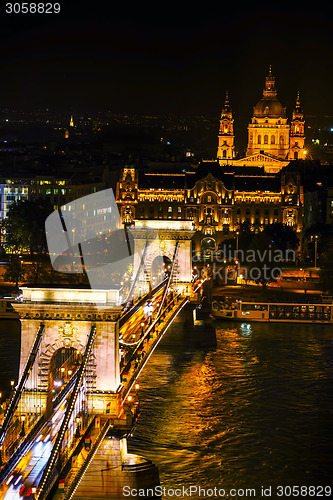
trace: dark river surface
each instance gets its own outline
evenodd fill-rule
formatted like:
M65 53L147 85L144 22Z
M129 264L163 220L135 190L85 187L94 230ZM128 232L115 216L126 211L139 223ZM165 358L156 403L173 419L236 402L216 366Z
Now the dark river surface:
M261 498L261 487L272 487L272 498L291 498L289 488L276 490L277 486L296 486L309 485L332 486L333 479L333 327L328 325L238 323L216 322L217 347L210 349L189 348L185 345L174 348L160 343L139 379L140 387L141 414L132 438L129 442L129 450L151 459L159 468L161 484L170 490L195 485L205 488L243 489L250 488L256 489L256 498ZM328 498L329 488L323 491L319 488L308 490L304 488L302 498ZM245 498L241 491L235 498Z
M207 496L192 494L191 498L223 498L211 495L213 488L223 488L227 494L233 489L239 491L232 498L267 498L261 492L261 488L272 488L271 498L331 498L328 490L320 487L332 486L333 470L333 327L327 325L236 323L216 322L217 346L213 348L196 348L185 345L172 346L162 340L146 366L138 381L140 386L141 415L128 445L129 451L150 458L159 468L161 485L172 493L178 487L186 490L176 498L187 498L186 489L194 485L206 489ZM18 322L1 320L0 325L0 392L8 390L11 378L17 379L20 339ZM299 487L299 494L293 493L287 488ZM246 495L246 489L253 489L256 493Z

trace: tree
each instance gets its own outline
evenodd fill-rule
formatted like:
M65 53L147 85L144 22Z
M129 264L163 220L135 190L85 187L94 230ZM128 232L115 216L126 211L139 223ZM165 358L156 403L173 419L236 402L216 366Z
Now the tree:
M48 216L53 211L53 207L49 201L41 198L37 200L21 200L12 204L8 212L7 218L2 221L1 226L2 234L4 242L6 248L15 253L27 252L28 251L32 254L41 254L47 252L47 247L45 229L45 221Z
M320 258L323 251L324 253L328 247L333 236L333 226L330 224L314 224L308 228L305 232L304 237L304 251L305 257L313 261L315 252L315 236L317 236L317 257Z
M246 263L245 265L247 269L247 278L261 284L265 287L267 283L276 281L281 276L281 267L282 259L281 250L277 249L272 243L269 235L263 231L257 234L254 234L248 250L246 253Z
M319 280L320 278L320 284L322 291L332 293L333 295L333 241L330 241L327 245L325 251L323 251L321 258L321 262Z
M7 267L3 276L3 280L6 282L14 283L16 288L17 286L18 288L19 281L20 283L23 279L25 274L23 268L21 259L19 255L17 255L13 254Z
M275 247L285 253L288 249L295 250L299 247L299 239L294 229L286 224L280 223L274 223L269 225L264 228L264 233L270 236L272 244L274 242Z

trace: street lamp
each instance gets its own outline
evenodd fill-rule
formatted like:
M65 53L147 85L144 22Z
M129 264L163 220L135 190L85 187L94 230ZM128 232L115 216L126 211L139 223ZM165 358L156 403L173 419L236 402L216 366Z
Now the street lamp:
M315 240L315 271L317 268L317 250L318 236L316 235L314 236Z
M20 433L20 436L23 437L25 436L25 429L24 427L25 415L22 415L21 417L22 425Z
M80 425L81 419L80 417L76 417L76 425L77 423L75 435L76 438L80 438Z
M239 238L239 231L236 231L236 259L238 259L238 254Z

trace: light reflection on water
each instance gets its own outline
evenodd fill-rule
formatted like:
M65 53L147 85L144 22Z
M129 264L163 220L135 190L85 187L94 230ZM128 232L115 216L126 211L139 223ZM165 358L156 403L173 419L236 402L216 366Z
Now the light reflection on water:
M326 325L306 325L227 323L219 322L217 332L217 347L210 349L193 348L186 345L175 347L168 346L165 338L159 345L139 379L140 389L141 413L133 438L129 442L129 450L151 459L159 468L161 484L167 488L197 485L208 488L255 488L260 489L261 485L280 485L332 484L333 420L333 328ZM0 321L0 359L1 369L0 392L8 388L10 380L17 377L20 339L17 324L12 321Z
M324 325L302 325L227 323L217 323L217 347L212 349L193 349L185 346L169 347L161 342L139 380L140 385L141 413L133 438L129 442L129 449L152 459L159 468L162 485L169 488L199 484L203 487L261 487L261 485L331 484L333 433L332 417L333 361L332 327Z

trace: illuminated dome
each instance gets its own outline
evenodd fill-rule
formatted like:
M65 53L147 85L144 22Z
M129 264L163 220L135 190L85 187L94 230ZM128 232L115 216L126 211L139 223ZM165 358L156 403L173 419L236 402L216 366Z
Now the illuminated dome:
M279 101L277 97L277 93L275 87L275 79L272 75L270 66L268 76L266 77L265 84L265 88L263 91L263 97L257 104L254 108L253 117L264 117L277 118L281 117L282 118L286 117L286 110Z
M272 118L280 118L278 117L284 118L286 115L286 110L275 96L270 97L263 97L257 104L254 108L253 113L253 117L264 117L266 116Z

